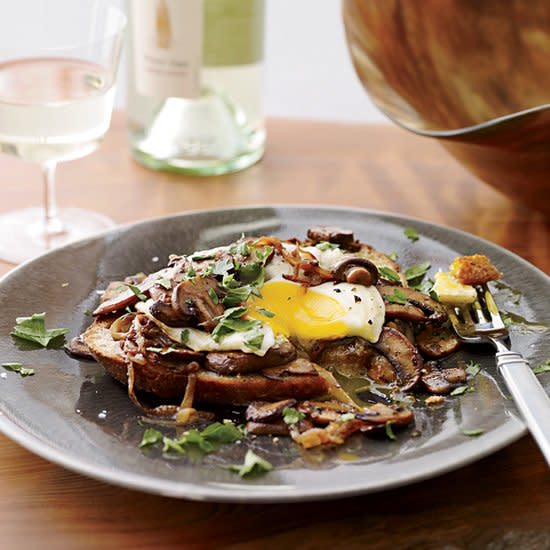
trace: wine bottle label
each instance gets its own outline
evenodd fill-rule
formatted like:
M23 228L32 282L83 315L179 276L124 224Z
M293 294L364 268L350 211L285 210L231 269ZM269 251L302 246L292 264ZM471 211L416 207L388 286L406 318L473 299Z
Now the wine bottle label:
M200 76L202 61L203 43L204 13L202 0L131 0L135 82L138 93L147 96L193 98L200 97Z

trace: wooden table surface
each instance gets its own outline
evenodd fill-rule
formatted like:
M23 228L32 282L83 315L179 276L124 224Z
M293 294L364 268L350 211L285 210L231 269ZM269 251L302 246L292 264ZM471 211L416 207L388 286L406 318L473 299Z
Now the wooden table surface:
M189 502L148 495L94 481L39 458L0 435L0 548L194 548L274 549L287 548L461 548L524 549L550 548L550 487L548 469L529 435L491 456L443 476L395 490L335 501L284 505L239 505ZM124 116L118 113L103 147L92 156L60 166L58 174L59 205L92 208L121 223L188 210L251 204L312 203L370 208L414 216L470 232L508 248L550 274L550 220L505 198L464 171L437 144L391 126L355 125L279 120L268 121L268 149L264 159L254 167L234 175L206 179L177 176L149 171L131 160L126 141ZM5 155L0 158L2 197L0 212L39 203L41 197L38 169ZM0 272L6 272L12 266L0 263Z

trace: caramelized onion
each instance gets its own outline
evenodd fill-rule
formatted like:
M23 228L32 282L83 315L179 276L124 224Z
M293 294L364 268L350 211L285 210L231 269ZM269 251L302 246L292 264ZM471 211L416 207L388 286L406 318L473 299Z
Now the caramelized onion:
M117 318L111 325L110 330L112 338L116 341L125 339L126 335L130 329L132 323L136 315L135 313L127 313Z

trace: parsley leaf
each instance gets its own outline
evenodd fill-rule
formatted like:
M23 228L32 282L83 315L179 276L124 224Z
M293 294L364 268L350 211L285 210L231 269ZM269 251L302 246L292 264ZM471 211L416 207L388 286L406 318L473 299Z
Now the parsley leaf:
M468 386L464 385L465 386L460 386L452 390L450 393L451 396L456 396L464 394L468 389Z
M473 377L477 375L481 370L481 365L477 363L476 364L473 360L466 364L466 369L465 369L467 374Z
M253 336L245 340L244 343L245 344L247 348L251 349L253 351L258 351L260 350L263 343L264 338L264 334L260 333L258 334Z
M189 257L190 260L195 261L199 261L211 259L215 258L216 254L216 251L208 250L205 251L197 252L193 254Z
M263 283L265 275L265 269L263 264L259 262L252 262L241 265L238 271L238 277L241 283L246 284L257 286L261 286Z
M171 288L171 283L168 279L164 278L160 277L162 278L157 279L156 284L157 284L168 290L172 289Z
M327 241L321 241L315 245L316 247L317 248L321 251L333 250L339 248L338 244L331 243Z
M225 444L233 443L243 438L242 432L231 422L221 423L219 422L215 422L203 430L202 435L205 438L214 443Z
M208 290L208 294L211 299L213 303L217 305L219 302L219 298L216 292L213 288L209 288Z
M268 318L272 318L275 317L275 313L271 312L271 311L261 307L257 307L256 309L258 313Z
M397 272L390 268L385 266L381 266L383 267L378 267L378 271L381 278L385 279L391 282L400 282L401 280Z
M273 467L271 463L257 455L251 450L249 449L245 456L244 463L241 465L230 465L229 469L237 473L241 478L251 477L265 473L273 469Z
M296 424L301 420L305 418L305 414L301 412L294 408L288 407L283 408L283 418L284 422L288 425Z
M133 285L129 283L125 283L125 284L134 294L140 301L147 301L147 297L141 290L138 286Z
M224 305L228 307L235 307L246 301L252 293L252 287L249 285L243 285L245 286L234 288L228 288L226 294L222 300Z
M484 433L484 430L482 429L462 429L462 433L467 436L474 437L480 436L480 435Z
M217 324L211 335L215 342L219 342L222 337L228 334L236 332L246 332L255 328L259 328L261 325L260 321L248 319L243 319L242 316L246 313L247 309L244 307L235 307L227 309L220 317Z
M404 232L405 236L413 242L415 242L419 240L419 236L417 230L411 227L404 228Z
M545 372L550 372L550 360L549 358L546 362L539 365L533 368L532 369L532 370L536 375L541 374Z
M164 435L159 431L153 428L149 428L145 430L139 446L141 448L152 446L162 441Z
M404 273L405 277L409 282L414 281L418 283L421 281L415 281L418 279L422 279L431 267L431 264L428 262L423 262L418 264L414 264L407 268Z
M214 263L212 270L212 274L222 276L229 274L229 271L233 270L234 268L233 260L229 257L225 257Z
M12 362L10 363L3 363L2 366L5 369L9 371L18 373L21 377L31 376L35 374L34 368L27 368L23 367L21 363Z
M408 302L407 296L404 291L400 288L395 288L393 293L394 294L387 296L387 300L389 303L393 303L403 305L407 304Z
M243 438L243 433L231 422L222 423L216 422L211 424L201 431L197 429L192 429L186 432L183 436L176 438L163 437L162 433L157 430L151 429L145 430L140 447L154 445L163 442L162 452L167 453L185 454L188 452L198 452L207 454L215 451L222 445L232 443Z
M398 440L394 433L392 427L393 422L388 420L385 424L385 431L387 436L390 440L394 441Z
M180 338L182 344L186 345L188 343L189 339L190 333L189 329L186 328L182 330Z
M64 328L51 329L47 330L45 326L45 312L36 314L29 317L18 317L16 320L16 325L11 333L12 336L39 344L43 347L47 347L51 341L67 333L70 329Z

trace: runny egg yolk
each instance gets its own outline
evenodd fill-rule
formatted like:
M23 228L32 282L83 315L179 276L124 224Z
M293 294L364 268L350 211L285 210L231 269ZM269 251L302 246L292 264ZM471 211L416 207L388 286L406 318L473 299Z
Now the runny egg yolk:
M333 339L349 336L360 336L370 341L376 341L379 336L384 317L384 308L383 301L375 289L341 283L336 285L332 283L327 283L314 287L307 287L285 280L279 279L266 282L261 289L261 297L254 297L248 309L248 315L269 325L275 333L304 340Z

